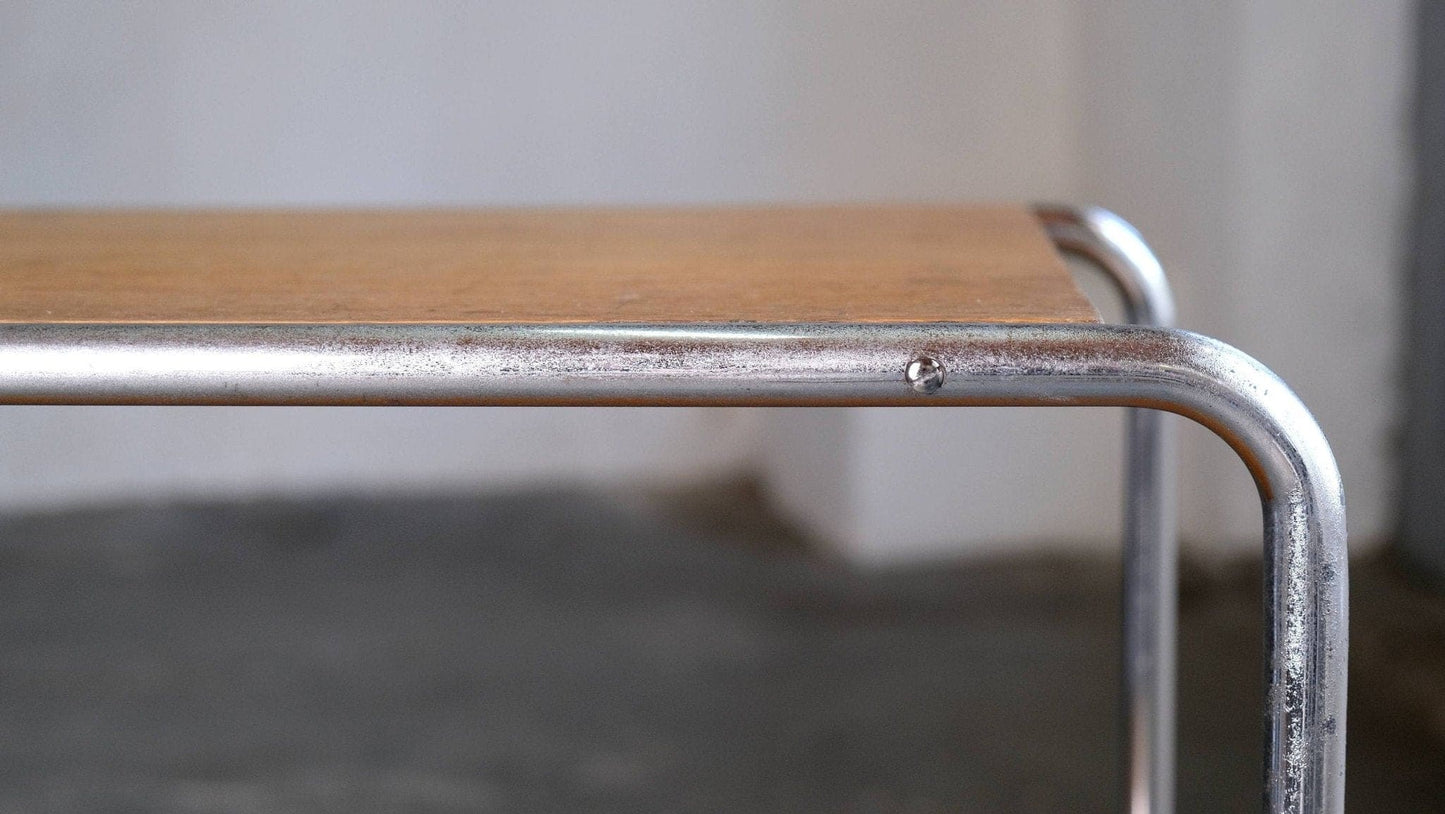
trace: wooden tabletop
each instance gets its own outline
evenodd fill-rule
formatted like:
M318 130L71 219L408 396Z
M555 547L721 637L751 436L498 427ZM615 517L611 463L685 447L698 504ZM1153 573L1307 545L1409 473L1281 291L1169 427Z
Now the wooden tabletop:
M1020 323L1097 321L1096 311L1078 289L1035 218L1022 207L888 206L795 208L316 211L0 211L0 323L458 323L971 322Z

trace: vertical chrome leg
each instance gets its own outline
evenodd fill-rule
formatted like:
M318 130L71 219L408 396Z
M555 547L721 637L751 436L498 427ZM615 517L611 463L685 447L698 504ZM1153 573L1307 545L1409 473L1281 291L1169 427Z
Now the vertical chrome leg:
M956 383L979 401L1003 396L987 387L992 375L1011 376L1006 393L1017 398L1029 389L1017 372L1038 370L1052 397L1073 398L1072 403L1151 407L1182 413L1211 429L1234 448L1254 476L1262 501L1265 526L1267 690L1265 808L1273 814L1338 814L1343 811L1348 631L1348 554L1342 486L1334 458L1316 421L1288 387L1260 364L1234 348L1185 331L1103 325L1086 331L1044 325L1037 334L1052 336L1034 348L1015 341L1002 348L976 346L970 348L982 365L936 355ZM1069 334L1093 334L1097 340L1089 344L1059 341Z
M1125 796L1130 814L1172 814L1174 805L1175 680L1177 599L1177 538L1174 434L1167 418L1155 410L1129 409L1127 416L1127 459L1124 522L1122 613ZM1042 206L1034 209L1059 249L1083 257L1107 273L1123 295L1128 323L1168 329L1174 325L1174 302L1161 266L1136 231L1123 220L1104 209Z

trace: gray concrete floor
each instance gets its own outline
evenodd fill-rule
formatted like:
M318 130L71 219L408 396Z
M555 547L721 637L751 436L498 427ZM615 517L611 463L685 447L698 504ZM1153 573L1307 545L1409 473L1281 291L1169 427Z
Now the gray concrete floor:
M642 500L560 491L499 496L129 508L0 520L0 811L295 812L469 811L524 812L1117 812L1117 575L1111 563L1082 560L1012 561L861 575L818 558L741 496ZM1373 565L1356 569L1356 618L1371 620L1352 682L1350 796L1355 812L1441 811L1445 802L1445 703L1432 677L1445 647L1445 605ZM1181 811L1258 811L1260 658L1255 574L1190 572L1185 579L1181 618Z

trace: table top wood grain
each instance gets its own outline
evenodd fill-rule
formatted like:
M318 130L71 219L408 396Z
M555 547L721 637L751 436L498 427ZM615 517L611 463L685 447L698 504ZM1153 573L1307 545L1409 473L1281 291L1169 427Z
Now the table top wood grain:
M0 323L131 323L388 324L817 322L822 323L933 322L1043 323L1097 321L1097 313L1076 285L1036 219L1023 207L917 206L758 207L680 209L0 211Z

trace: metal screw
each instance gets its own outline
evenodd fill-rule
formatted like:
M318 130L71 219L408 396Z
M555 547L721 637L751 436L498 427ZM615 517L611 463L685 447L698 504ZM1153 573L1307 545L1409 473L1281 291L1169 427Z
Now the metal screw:
M945 376L945 370L941 363L926 355L920 355L910 362L905 369L905 378L915 391L924 394L930 394L936 392L943 384Z

